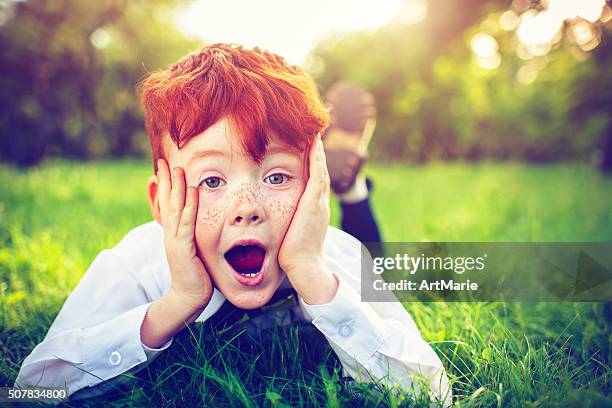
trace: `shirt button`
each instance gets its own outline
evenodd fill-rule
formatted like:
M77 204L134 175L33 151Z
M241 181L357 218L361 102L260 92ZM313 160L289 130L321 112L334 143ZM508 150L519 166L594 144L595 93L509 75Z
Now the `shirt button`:
M115 351L113 352L112 352L109 358L109 361L111 365L116 366L120 364L122 359L121 355L119 352Z
M352 335L353 333L353 329L350 325L346 324L342 324L339 328L338 330L339 334L343 337L348 337Z

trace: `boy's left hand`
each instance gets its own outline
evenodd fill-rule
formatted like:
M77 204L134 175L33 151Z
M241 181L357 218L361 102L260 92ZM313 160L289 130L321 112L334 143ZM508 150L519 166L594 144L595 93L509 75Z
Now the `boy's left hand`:
M338 286L338 281L325 267L323 256L323 245L330 216L330 181L326 165L326 160L320 135L318 135L309 152L309 177L305 190L301 197L297 208L280 248L278 258L280 266L286 273L292 285L305 302L312 305L329 303L335 296Z

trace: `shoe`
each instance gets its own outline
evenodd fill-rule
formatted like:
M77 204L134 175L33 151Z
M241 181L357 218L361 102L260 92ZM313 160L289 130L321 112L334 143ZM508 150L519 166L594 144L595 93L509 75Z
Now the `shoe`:
M323 134L322 139L327 160L327 165L331 181L332 190L337 194L343 194L351 188L356 178L368 157L368 146L375 127L376 106L373 95L359 85L346 81L342 81L333 85L325 96L326 104L330 110L330 125Z

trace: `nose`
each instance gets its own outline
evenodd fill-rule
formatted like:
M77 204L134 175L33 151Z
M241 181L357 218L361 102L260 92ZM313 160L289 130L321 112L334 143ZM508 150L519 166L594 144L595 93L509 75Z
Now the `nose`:
M236 192L235 198L230 216L230 224L238 226L256 225L264 221L264 210L252 191L247 188L242 188Z

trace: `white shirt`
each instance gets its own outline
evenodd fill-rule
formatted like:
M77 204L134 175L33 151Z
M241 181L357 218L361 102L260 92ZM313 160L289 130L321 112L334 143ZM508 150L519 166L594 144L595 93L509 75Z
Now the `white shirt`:
M128 371L141 369L172 344L172 340L158 349L150 349L140 341L140 328L148 307L170 290L170 272L163 243L163 228L152 221L131 230L113 249L103 250L96 258L66 301L43 340L24 361L15 383L16 388L30 386L67 388L69 396L80 389L94 386ZM300 297L299 306L312 323L325 337L340 360L345 374L359 381L381 381L389 385L396 384L409 391L417 378L428 380L432 401L443 401L445 407L451 405L451 389L441 361L429 344L423 340L412 318L399 302L360 302L362 244L349 234L330 226L327 231L324 246L325 265L338 278L339 288L331 303L320 305L308 305ZM211 300L195 322L204 322L220 309L226 298L215 288ZM287 278L282 285L291 285Z

